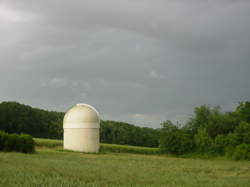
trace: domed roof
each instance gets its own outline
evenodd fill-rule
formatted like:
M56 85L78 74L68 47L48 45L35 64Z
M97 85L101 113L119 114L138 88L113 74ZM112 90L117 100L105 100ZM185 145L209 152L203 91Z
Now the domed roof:
M66 128L100 128L100 119L99 114L95 108L87 104L77 104L69 109L66 113L64 117L63 123L63 127Z

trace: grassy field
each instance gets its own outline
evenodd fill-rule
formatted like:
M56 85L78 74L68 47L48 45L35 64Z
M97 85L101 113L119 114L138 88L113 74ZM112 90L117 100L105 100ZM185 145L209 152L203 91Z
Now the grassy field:
M149 155L105 152L97 154L87 154L72 152L62 151L61 144L57 144L51 140L56 146L41 146L37 147L37 153L33 154L11 153L0 153L0 186L62 186L172 186L193 187L208 186L215 187L224 186L233 187L237 186L248 187L250 183L250 162L246 161L211 160L189 159L170 157L159 155Z
M100 151L103 153L111 152L122 153L127 153L146 154L151 154L149 155L158 154L160 152L158 148L154 148L135 146L122 145L110 144L106 144L102 143L100 147ZM63 143L63 141L61 140L44 139L40 138L35 138L34 141L35 139L36 146L41 147L53 148L62 149Z

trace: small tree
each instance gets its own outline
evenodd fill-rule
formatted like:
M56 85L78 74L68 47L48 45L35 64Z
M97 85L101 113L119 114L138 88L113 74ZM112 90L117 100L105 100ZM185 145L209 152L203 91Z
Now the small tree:
M239 126L237 128L236 126L235 132L237 135L238 139L240 143L250 144L250 123L245 122L241 122Z
M6 142L7 142L8 138L8 134L3 131L0 131L0 151L4 150Z
M233 159L238 160L250 160L250 144L240 144L242 145L238 145L235 149L232 156L233 156Z
M161 124L162 126L161 132L160 135L160 149L162 152L179 155L187 152L191 151L193 146L192 140L184 131L180 129L176 126L170 121L166 121Z
M197 134L195 135L194 140L197 151L202 152L208 152L212 149L211 148L213 142L211 136L210 138L205 128L200 128L202 129L199 129Z
M247 102L241 102L237 108L236 109L236 113L237 113L241 116L242 120L247 122L250 123L250 101L245 101Z

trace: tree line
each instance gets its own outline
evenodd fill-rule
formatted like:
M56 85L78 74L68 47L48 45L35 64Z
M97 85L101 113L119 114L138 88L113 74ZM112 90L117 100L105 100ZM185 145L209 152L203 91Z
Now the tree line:
M239 104L233 112L222 112L220 107L212 107L205 105L194 108L194 115L184 124L174 124L170 121L166 121L161 124L162 126L160 137L160 147L163 152L180 155L191 153L216 156L214 155L222 155L236 159L246 159L250 160L250 102L246 101Z
M101 142L108 143L126 145L144 146L147 147L158 147L159 145L159 133L160 133L159 129L156 129L144 127L140 127L126 123L122 122L110 121L101 121L100 136Z
M62 139L63 137L63 122L64 112L53 112L35 108L15 102L2 102L0 105L0 130L10 133L15 133L19 134L24 133L29 134L35 137L41 138ZM155 129L149 128L144 128L140 127L130 124L122 122L112 121L106 121L102 120L101 123L100 134L100 138L101 142L106 143L118 144L131 145L153 147L158 147L159 131Z
M218 107L212 107L205 105L200 106L195 108L193 116L184 124L176 123L169 121L162 122L160 129L146 128L139 127L128 123L113 121L101 121L100 136L101 142L105 143L129 145L152 147L160 147L160 152L178 155L189 154L216 155L223 155L237 159L250 159L250 101L240 102L234 111L228 112L224 112ZM44 138L59 139L63 139L63 119L64 113L60 112L52 112L35 108L15 102L2 102L0 105L0 129L8 133L29 134L35 137Z
M0 105L0 130L3 130L8 133L15 133L19 134L24 133L29 134L35 137L44 138L51 138L58 139L62 138L63 131L62 126L63 119L64 113L60 112L51 112L35 108L15 102L2 102Z

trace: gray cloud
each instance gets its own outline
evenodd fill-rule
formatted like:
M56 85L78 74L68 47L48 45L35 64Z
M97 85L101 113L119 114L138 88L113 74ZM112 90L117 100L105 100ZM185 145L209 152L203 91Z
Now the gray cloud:
M102 3L96 0L74 1L62 1L1 0L0 5L0 80L1 87L0 100L15 100L35 106L58 111L65 111L69 106L79 102L85 102L91 104L97 108L105 119L119 120L136 123L143 126L159 127L159 123L165 119L184 121L189 118L194 107L202 104L221 105L224 110L231 110L239 101L250 100L250 89L249 85L250 71L250 33L250 3L246 0L233 1L229 0L209 1L199 1L193 0L187 1L175 0L167 1L159 0L155 1L143 0L130 1L118 0L108 0Z

